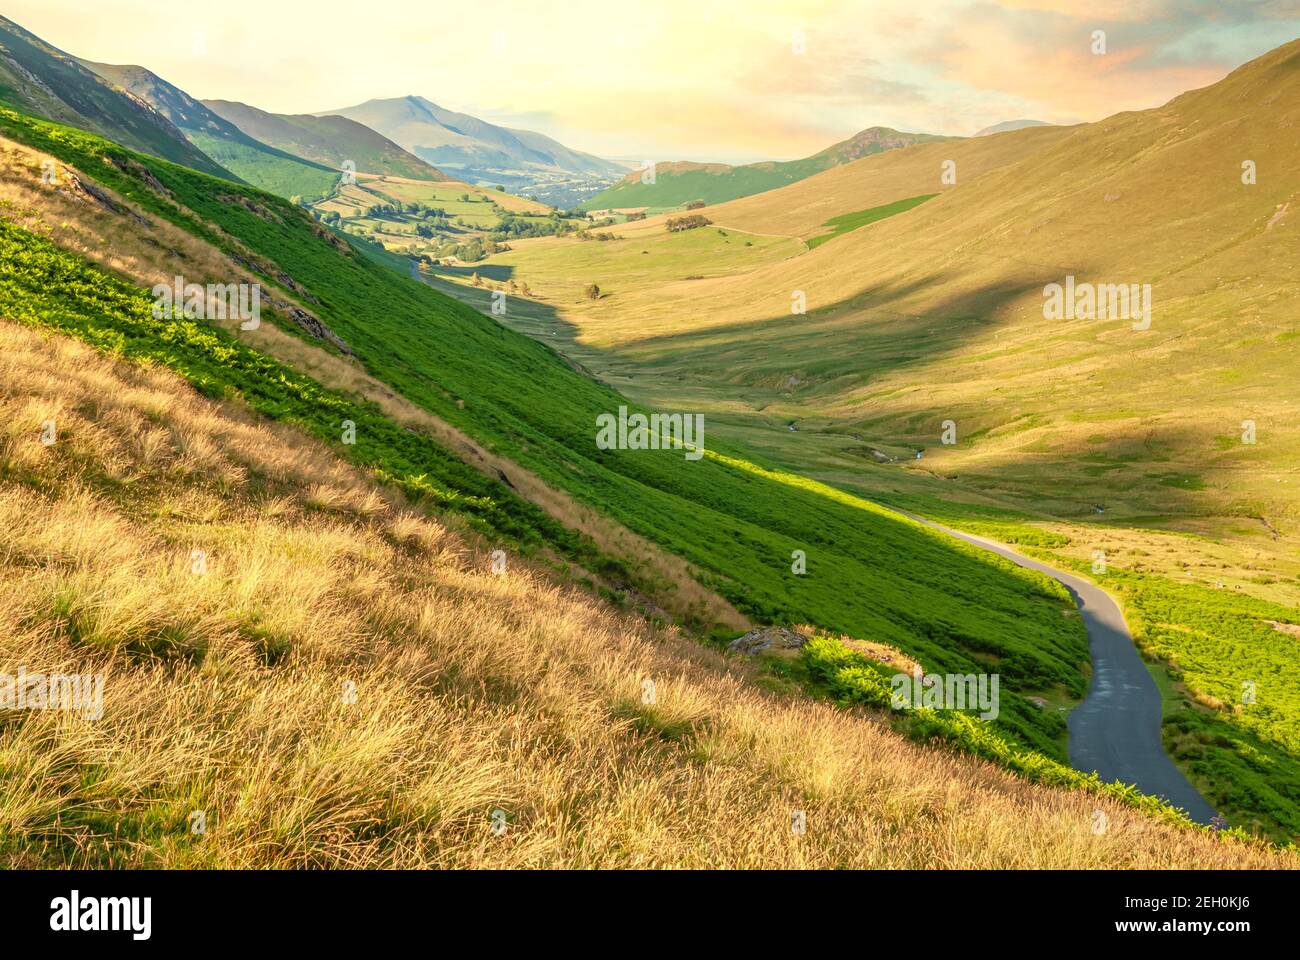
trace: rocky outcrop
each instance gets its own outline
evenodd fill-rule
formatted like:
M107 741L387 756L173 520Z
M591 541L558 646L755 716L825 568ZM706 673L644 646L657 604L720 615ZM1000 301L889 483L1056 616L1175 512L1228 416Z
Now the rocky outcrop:
M69 171L64 171L69 188L65 192L74 198L83 202L91 202L117 215L128 216L142 226L153 226L149 220L128 207L116 201L109 193L88 180L83 180Z
M786 627L769 626L757 628L731 642L728 647L731 651L751 655L766 653L794 652L803 647L810 640L809 636Z
M328 325L303 308L284 300L272 299L271 304L276 311L293 322L314 338L330 342L342 353L347 356L355 355L346 342L336 335Z

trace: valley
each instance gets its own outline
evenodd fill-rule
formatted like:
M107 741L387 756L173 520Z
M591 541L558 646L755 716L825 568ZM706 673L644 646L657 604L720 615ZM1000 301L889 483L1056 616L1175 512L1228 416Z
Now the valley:
M297 79L262 102L245 85L172 59L134 66L136 46L89 45L83 60L0 17L0 608L0 866L22 870L87 869L1295 869L1300 826L1300 297L1300 40L1280 38L1212 75L1160 73L1179 93L1129 109L1052 110L1028 95L993 97L935 80L926 70L960 71L972 48L935 49L908 68L843 58L844 75L806 69L803 29L706 91L671 87L698 49L694 29L669 35L681 56L658 101L599 87L594 64L656 35L635 31L574 49L594 72L575 86L566 61L530 87L500 84L545 45L505 46L504 27L478 38L494 55L448 85L441 42L425 77L394 57L374 83ZM98 677L96 713L26 701L27 677ZM686 135L702 116L735 141L721 157L801 157L731 163L669 159L719 148ZM631 137L661 158L638 168L566 144L613 148ZM766 113L718 119L722 94ZM883 50L917 27L891 20L876 37ZM818 58L849 57L828 34L813 35ZM256 68L288 79L291 69L259 54ZM1054 80L1043 97L1082 97ZM1097 103L1120 101L1098 78Z
M1087 143L1120 143L1137 152L1166 128L1215 123L1226 103L1265 88L1257 129L1294 130L1293 103L1278 92L1294 80L1292 44L1209 89L1188 94L1163 108L1081 129L1036 127L956 143L918 146L859 161L778 190L700 210L711 224L682 234L665 233L662 216L617 226L610 242L583 245L558 237L521 242L478 267L491 286L527 283L534 299L511 298L501 321L560 349L605 382L652 408L700 410L716 435L784 467L869 499L1017 545L1119 590L1166 702L1165 743L1213 804L1239 818L1283 768L1291 785L1267 805L1278 812L1294 805L1297 776L1289 695L1293 640L1270 624L1291 619L1300 595L1297 537L1300 438L1289 415L1295 366L1289 317L1300 316L1300 288L1290 270L1299 247L1285 226L1299 187L1281 157L1298 146L1294 133L1233 146L1288 174L1254 195L1235 178L1233 162L1182 149L1128 166L1120 155L1081 176L1075 156L1106 154ZM1113 277L1119 262L1130 276L1157 277L1155 318L1149 331L1110 321L1045 322L1043 290L1074 272ZM1199 215L1176 235L1089 244L1108 205L1149 194L1139 186L1158 169L1164 182L1160 203L1176 198ZM1255 686L1260 657L1268 659L1274 701L1268 710L1225 708ZM433 270L430 283L483 309L487 293L466 287L459 272ZM1002 253L1023 233L1039 236L1055 263ZM1210 215L1201 198L1218 171L1240 187ZM1226 721L1234 730L1229 751L1204 751L1207 732ZM815 245L835 216L864 224ZM1230 629L1234 655L1210 653ZM943 162L953 160L958 183L942 183ZM1268 423L1266 444L1244 430ZM598 301L582 296L586 283L600 285ZM925 189L942 192L909 210Z

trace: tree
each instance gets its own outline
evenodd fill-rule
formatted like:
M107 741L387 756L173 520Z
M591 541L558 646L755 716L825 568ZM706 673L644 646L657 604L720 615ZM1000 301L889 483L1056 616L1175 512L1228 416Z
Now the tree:
M598 285L594 283L589 283L585 289L585 294L588 299L597 300L601 298L601 291Z
M702 215L694 215L670 218L665 222L666 229L670 232L678 232L708 225L712 222L708 218Z

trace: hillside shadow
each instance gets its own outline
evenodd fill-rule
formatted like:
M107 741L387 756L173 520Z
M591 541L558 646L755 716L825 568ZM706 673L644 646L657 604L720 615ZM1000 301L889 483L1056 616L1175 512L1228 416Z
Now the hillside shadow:
M962 291L927 305L923 312L906 309L907 302L926 289L954 282L958 275L946 271L906 280L875 283L839 301L799 315L784 314L732 324L720 324L678 333L643 337L620 344L615 356L624 362L635 356L646 367L672 367L690 357L698 367L706 355L710 366L731 371L730 381L745 370L756 377L800 366L815 368L819 373L803 384L833 382L844 377L878 376L940 360L985 337L1002 322L1001 313L1012 303L1044 286L1051 278L1021 277ZM759 354L754 345L765 344L769 349Z
M578 342L582 331L547 301L511 297L511 311L502 322L549 345L587 375L605 383L589 369L605 370L615 381L628 374L678 391L692 381L713 390L722 382L706 373L714 369L731 384L769 384L777 373L812 367L815 372L798 387L834 393L839 385L860 387L877 378L935 363L980 343L990 354L1015 348L992 339L1009 306L1055 278L1021 275L954 292L916 312L906 306L916 295L960 280L956 271L935 271L918 277L881 281L804 315L779 315L728 325L718 325L624 341L613 351ZM1186 454L1204 443L1188 429L1167 425L1143 426L1141 438L1125 433L1094 443L980 459L978 471L959 470L961 484L993 496L1018 498L1029 489L1049 514L1074 521L1114 522L1205 514L1207 501L1199 494L1208 473ZM919 411L910 409L877 421L889 434L875 433L868 441L903 444L908 423ZM465 287L456 296L484 312L490 312L491 290ZM479 274L498 283L510 279L511 267ZM440 274L469 276L474 267L438 268ZM845 462L852 462L848 447L862 445L845 435ZM1149 486L1151 494L1135 498L1131 491ZM1097 433L1107 433L1101 417ZM811 461L797 469L813 470Z
M1222 515L1227 505L1215 500L1211 474L1229 475L1248 466L1233 462L1233 452L1214 445L1203 431L1187 424L1151 422L1155 414L1118 421L1099 416L1095 422L1079 421L1074 426L1087 425L1089 439L1054 443L1048 435L1049 449L1039 452L1009 451L999 455L981 453L977 470L954 466L955 481L968 488L1006 497L1017 491L1033 491L1026 502L1036 511L1068 521L1103 528L1109 526L1168 528L1181 522ZM1256 517L1262 536L1270 528Z
M513 266L505 264L484 263L470 264L462 266L439 266L434 269L434 276L443 275L470 278L476 273L483 278L499 282L505 282L512 278L516 272Z

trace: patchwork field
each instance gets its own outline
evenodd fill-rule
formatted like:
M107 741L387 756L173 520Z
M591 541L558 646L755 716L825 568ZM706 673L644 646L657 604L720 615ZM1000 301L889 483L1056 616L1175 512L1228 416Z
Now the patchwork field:
M567 230L587 226L586 218L560 218L546 205L504 192L472 186L456 181L423 181L406 178L357 174L355 183L337 185L325 199L311 205L315 215L340 230L365 238L391 251L407 255L473 262L483 258L481 248L470 252L465 245L476 238L483 244L499 233L503 243L506 239L505 231L512 225L551 231L561 222Z

